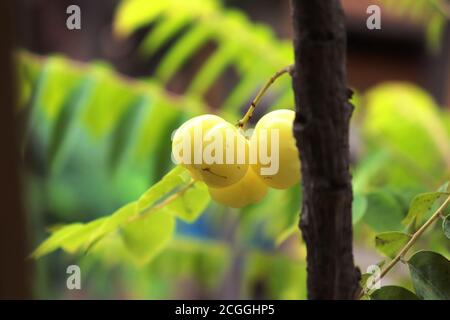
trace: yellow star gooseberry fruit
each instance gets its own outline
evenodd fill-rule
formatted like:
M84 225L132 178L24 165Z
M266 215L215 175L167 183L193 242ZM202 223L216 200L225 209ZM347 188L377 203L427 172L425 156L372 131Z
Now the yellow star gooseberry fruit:
M298 183L300 179L300 164L298 150L296 146L296 141L293 135L293 123L295 115L295 111L284 109L280 109L269 113L263 116L256 125L250 141L250 150L255 147L258 155L256 163L252 163L251 167L262 179L270 187L278 189L286 189ZM261 169L269 167L269 164L262 163L259 150L262 149L269 156L273 156L277 146L279 155L278 170L275 174L263 174ZM271 132L278 132L278 139L273 141L270 137L274 137ZM273 131L275 129L278 131Z
M173 138L172 149L175 160L190 171L194 179L204 181L208 186L216 188L222 188L234 184L243 178L248 168L248 143L245 137L238 131L236 127L217 116L208 114L193 118L184 123L176 132ZM184 148L187 148L187 154L184 154Z
M194 180L202 180L200 173L195 168L193 163L194 159L194 128L199 126L202 130L202 133L206 132L211 129L214 125L224 122L225 120L215 115L207 114L192 118L185 122L176 130L172 140L172 153L176 161L182 166L189 170ZM186 141L187 138L190 149L187 155L184 155L183 145Z
M217 202L229 207L237 208L241 208L250 204L256 203L263 199L267 193L268 187L262 180L253 170L249 169L244 177L239 181L237 183L225 188L215 188L209 187L209 191L211 198Z

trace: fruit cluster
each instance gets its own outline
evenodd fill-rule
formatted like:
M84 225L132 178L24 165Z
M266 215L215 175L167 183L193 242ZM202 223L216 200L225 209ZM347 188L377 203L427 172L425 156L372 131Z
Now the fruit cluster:
M282 109L268 113L259 120L252 133L248 135L241 129L236 127L217 116L208 114L193 118L184 123L174 134L172 146L172 153L175 161L189 170L193 178L205 182L208 186L211 197L217 202L230 207L238 208L261 201L266 194L269 187L280 189L286 189L297 183L300 179L300 165L298 152L292 130L295 113L291 110ZM269 161L276 162L275 171L268 169L274 166Z

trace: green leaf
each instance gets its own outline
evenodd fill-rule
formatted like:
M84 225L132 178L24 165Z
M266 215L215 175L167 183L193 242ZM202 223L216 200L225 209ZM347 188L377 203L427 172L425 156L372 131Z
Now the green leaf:
M409 270L410 268L411 277L416 293L421 299L430 300L450 300L450 261L441 255L431 251L420 251L413 255L408 262Z
M84 228L82 223L74 223L76 224L71 224L60 228L42 243L38 247L31 255L35 259L41 258L41 257L50 253L60 248L61 248L63 242L70 238L74 234L75 234Z
M164 249L172 238L175 228L175 217L167 212L163 209L150 212L142 218L136 220L125 225L122 230L121 234L124 244L136 262L141 265L146 264Z
M117 210L112 214L104 219L103 223L92 233L86 244L86 251L90 250L90 249L106 236L119 230L121 226L127 223L128 219L137 214L136 206L137 202L132 202L123 206Z
M210 202L210 198L208 188L205 183L201 182L196 182L191 186L180 194L176 199L165 206L166 209L176 216L188 222L192 222L196 220Z
M442 225L443 231L445 235L449 240L450 238L450 216L446 216L443 221Z
M68 252L73 254L86 244L98 227L99 228L106 218L99 218L86 224L76 223L60 227L33 252L31 256L36 259L37 259L54 251L61 248Z
M385 255L390 258L394 258L398 253L403 246L411 239L410 235L400 232L382 232L384 233L377 234L375 238L375 245L378 250Z
M172 191L176 188L179 188L188 184L192 179L187 169L180 166L177 166L165 175L162 179L147 190L139 199L137 203L137 209L139 212L143 210L147 209L154 205L157 201L166 196Z
M120 208L110 216L98 218L88 223L75 223L63 226L59 226L56 228L52 228L53 232L45 241L41 243L37 249L33 252L31 256L36 259L48 254L60 248L69 253L73 254L83 249L87 251L91 248L107 235L118 230L121 225L126 223L129 218L136 213L136 202L133 202Z
M379 289L374 291L370 296L372 300L420 300L414 293L402 287L396 286L384 286Z
M384 190L379 190L367 194L367 201L368 201L366 213L363 218L364 221L377 232L381 232L389 230L402 230L401 221L404 216L402 205L392 193Z
M408 214L402 222L406 226L413 223L416 226L420 224L425 214L429 211L433 209L433 204L437 201L441 199L450 195L449 193L445 192L432 192L430 193L426 193L418 195L412 200Z

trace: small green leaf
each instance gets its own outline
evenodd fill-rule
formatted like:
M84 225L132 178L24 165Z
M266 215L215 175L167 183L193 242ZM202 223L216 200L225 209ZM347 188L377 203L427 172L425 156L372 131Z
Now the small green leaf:
M375 245L378 250L385 255L390 258L394 258L401 248L410 240L411 236L407 234L400 232L382 232L384 233L377 234L375 238Z
M121 235L124 243L131 255L138 264L142 265L147 263L164 249L172 238L175 228L175 217L172 215L167 213L163 208L159 210L150 212L144 217L136 220L127 224L123 227Z
M197 182L183 192L173 201L165 206L166 209L176 216L188 222L192 222L196 220L210 202L210 198L208 188L205 183L201 182Z
M55 232L52 233L50 237L45 240L31 255L33 258L37 259L54 251L61 248L67 252L73 254L81 248L85 246L93 233L98 229L107 218L103 217L92 221L86 224L78 223L71 224L57 228Z
M414 293L402 287L396 286L384 286L379 289L374 291L370 296L372 300L420 300Z
M423 218L426 213L433 208L433 204L437 201L445 197L449 196L449 193L445 192L432 192L430 193L425 193L418 195L412 200L408 214L402 222L405 226L409 225L413 223L416 225L415 226L419 225Z
M127 222L128 218L135 214L136 202L133 202L120 208L110 216L98 218L88 223L76 223L56 227L51 229L52 233L46 240L41 243L37 249L33 252L31 256L36 259L48 254L60 248L71 254L83 249L88 250L105 236L118 230L121 225Z
M443 231L445 235L449 240L450 238L450 216L446 216L443 221L442 225Z
M121 226L127 223L128 219L137 213L136 208L136 202L132 202L125 205L117 210L112 214L104 219L103 223L92 233L86 244L86 252L88 251L102 239L106 236L112 233L117 231Z
M141 211L155 204L159 200L175 189L186 185L191 179L191 177L187 169L180 166L177 166L168 173L158 182L148 189L139 199L137 205L137 210Z
M83 229L83 224L79 223L74 223L76 224L71 224L60 228L44 241L38 247L31 255L35 260L54 251L61 247L62 243L67 239L77 232Z
M420 251L413 255L408 262L412 280L416 293L421 299L430 300L450 300L450 261L441 255L431 251Z

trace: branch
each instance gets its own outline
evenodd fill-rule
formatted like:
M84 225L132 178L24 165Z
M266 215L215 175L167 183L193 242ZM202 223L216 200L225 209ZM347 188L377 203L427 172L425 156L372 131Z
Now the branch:
M443 203L429 219L415 232L411 238L399 252L396 256L384 269L381 273L378 281L382 279L399 261L402 261L404 257L411 248L416 242L421 235L440 217L441 217L443 212L450 204L450 195ZM364 294L364 290L361 290L359 297L360 299Z
M352 248L352 226L351 221L352 195L351 176L349 170L349 122L353 108L348 101L352 93L346 86L346 35L343 12L339 0L292 0L294 33L295 65L293 79L296 107L296 116L294 124L294 132L301 160L303 191L303 200L300 226L307 248L308 294L309 299L353 299L358 292L360 272L354 266Z

